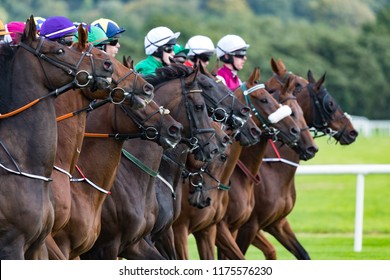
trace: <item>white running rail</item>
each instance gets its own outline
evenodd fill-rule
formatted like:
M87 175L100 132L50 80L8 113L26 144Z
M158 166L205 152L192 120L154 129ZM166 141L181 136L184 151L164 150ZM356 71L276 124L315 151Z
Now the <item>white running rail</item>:
M296 174L303 175L346 175L351 174L357 176L356 189L355 223L354 242L354 252L362 252L363 219L364 207L364 176L370 174L390 174L390 164L351 164L345 165L331 164L329 165L300 165L297 170Z

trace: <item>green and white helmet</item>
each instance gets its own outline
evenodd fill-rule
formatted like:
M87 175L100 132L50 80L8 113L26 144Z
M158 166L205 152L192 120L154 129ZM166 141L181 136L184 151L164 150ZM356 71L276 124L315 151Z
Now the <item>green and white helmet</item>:
M157 27L150 30L145 37L144 42L144 46L146 55L152 55L158 48L167 44L175 45L176 43L177 38L180 36L180 32L172 33L174 32L170 29L166 27L162 26L158 27Z
M103 42L108 40L108 37L107 37L105 32L100 28L96 26L92 25L91 25L89 26L88 27L88 42L91 43L95 46L96 46L102 43ZM78 42L78 35L76 32L76 34L74 37L74 42Z
M218 58L220 58L226 54L234 55L235 54L239 54L236 52L240 52L245 55L246 51L249 47L250 45L245 42L240 36L236 35L228 34L223 37L218 41L216 49L216 54Z

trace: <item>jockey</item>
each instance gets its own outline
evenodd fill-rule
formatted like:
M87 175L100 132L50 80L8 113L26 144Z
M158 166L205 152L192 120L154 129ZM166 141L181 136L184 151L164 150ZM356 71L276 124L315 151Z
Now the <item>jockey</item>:
M5 25L5 29L9 34L4 36L4 41L10 43L10 45L16 46L20 43L22 34L24 33L25 24L26 23L17 21L13 21L6 24Z
M222 67L218 69L217 75L222 78L225 83L231 90L235 90L239 86L241 85L241 81L238 76L238 71L242 70L246 60L247 60L246 52L250 45L246 44L246 43L241 37L237 35L233 35L229 34L221 38L217 44L216 52L218 59L224 63Z
M174 47L179 36L180 32L173 33L173 31L166 27L160 26L150 30L145 37L144 42L145 54L148 56L143 60L141 61L135 66L135 70L143 74L143 75L154 74L156 69L166 65L170 65L170 58L174 58Z
M105 33L108 38L108 40L107 44L104 44L100 46L102 50L103 50L108 54L114 58L117 54L120 48L119 39L122 33L126 31L124 28L119 27L119 25L115 22L109 19L103 18L99 18L101 19L96 20L91 23L91 25L96 26L102 29Z
M196 66L200 62L205 69L208 64L211 57L215 52L215 48L213 43L211 39L208 37L201 35L197 35L192 37L188 40L188 41L185 47L189 49L188 58L188 59L185 63L185 65L192 67Z
M41 28L40 35L48 40L55 41L66 46L70 47L73 43L73 38L77 30L72 21L65 17L61 16L53 16L47 18L42 24Z
M96 47L102 50L104 49L104 47L108 42L108 37L107 37L105 32L100 28L96 26L92 25L89 25L88 28L88 42L92 44ZM78 42L78 35L76 32L76 34L74 37L74 42ZM83 26L85 26L84 23Z

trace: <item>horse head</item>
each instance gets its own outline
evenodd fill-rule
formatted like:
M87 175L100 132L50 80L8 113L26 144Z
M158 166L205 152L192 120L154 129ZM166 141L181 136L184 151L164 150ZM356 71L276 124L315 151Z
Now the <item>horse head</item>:
M218 151L218 149L214 135L215 131L211 126L210 120L207 114L205 100L202 94L203 90L199 86L197 80L198 71L180 64L175 64L168 66L156 69L156 75L144 77L155 86L155 99L158 103L163 105L170 110L173 117L182 123L183 127L183 135L182 142L186 143L189 147L189 151L194 154L198 160L205 161L210 161Z
M308 126L315 130L315 137L318 137L317 130L334 138L342 145L347 145L353 143L358 135L358 133L354 128L348 114L343 111L332 96L323 85L325 78L325 73L317 82L314 78L310 69L307 74L307 80L300 76L288 71L281 60L275 61L272 57L271 64L274 74L266 83L268 89L278 87L278 82L283 80L290 76L294 77L295 85L296 85L295 94L298 102L304 113L305 119Z
M216 137L219 148L219 153L210 161L205 164L205 163L198 161L191 155L187 157L186 166L188 173L187 175L188 179L189 192L188 199L190 205L201 209L210 206L213 196L215 197L220 186L220 180L218 179L221 175L230 151L230 144L231 144L229 136L222 130L220 124L215 121L212 125L216 131Z
M301 160L308 160L314 157L318 149L317 145L316 145L310 132L309 128L306 123L303 112L296 99L295 92L295 85L293 77L289 76L286 81L281 87L281 90L277 90L273 92L269 91L280 104L287 105L291 108L292 112L291 116L294 120L300 127L300 137L296 145L292 145L292 149L299 154Z
M279 104L271 94L265 89L265 85L258 82L260 78L260 67L255 67L248 80L235 90L235 94L241 101L246 103L251 108L255 123L262 129L262 134L275 140L279 140L290 145L295 145L299 138L300 130L298 126L291 117L291 108L286 105Z
M239 101L231 90L223 83L221 79L209 72L199 64L199 68L201 73L198 77L198 81L203 90L208 109L209 116L215 121L226 123L229 129L236 131L242 127L249 118L250 109L243 103ZM253 137L255 142L259 140L260 131L252 131Z

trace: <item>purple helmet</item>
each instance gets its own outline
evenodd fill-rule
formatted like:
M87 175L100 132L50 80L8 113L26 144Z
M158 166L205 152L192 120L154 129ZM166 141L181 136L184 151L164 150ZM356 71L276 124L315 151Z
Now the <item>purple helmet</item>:
M54 16L46 19L42 24L40 32L40 35L45 37L49 39L49 40L53 40L66 36L70 36L75 34L77 30L72 21L71 22L68 18L61 16Z

